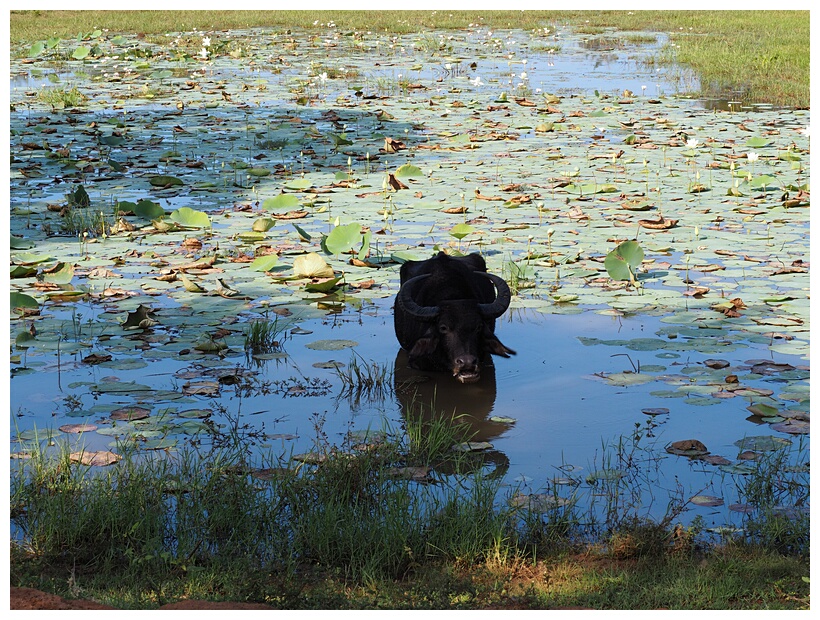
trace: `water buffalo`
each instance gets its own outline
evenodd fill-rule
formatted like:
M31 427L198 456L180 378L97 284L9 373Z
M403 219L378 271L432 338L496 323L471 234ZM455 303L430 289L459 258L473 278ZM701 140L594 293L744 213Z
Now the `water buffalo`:
M402 265L400 272L401 287L397 295L394 312L395 333L401 346L409 352L409 366L422 370L448 370L462 383L472 383L480 378L481 364L491 364L491 354L507 357L515 352L502 344L494 334L495 320L509 308L511 294L508 286L502 278L487 272L485 260L477 253L462 257L451 257L441 251L437 256L423 261L408 261Z

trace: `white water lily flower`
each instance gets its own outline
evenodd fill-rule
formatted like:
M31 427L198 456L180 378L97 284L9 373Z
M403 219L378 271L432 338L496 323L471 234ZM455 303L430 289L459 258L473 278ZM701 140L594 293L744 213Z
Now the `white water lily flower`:
M199 53L199 57L203 59L207 59L209 54L208 50L203 47L200 51Z
M799 132L807 137L810 137L810 125L807 125L806 127L799 130Z
M321 82L326 82L328 78L328 74L326 72L322 72L318 77Z
M759 158L759 154L755 152L750 152L747 154L747 158L749 162L754 162L758 160Z
M686 146L692 149L696 148L699 142L697 139L690 139L686 141Z
M211 41L210 37L206 37L208 36L202 38L202 45L205 47L209 47L211 43Z
M526 72L522 72L520 75L520 76L522 80L527 79L527 74Z
M473 80L471 80L471 83L475 86L480 86L484 85L479 75Z

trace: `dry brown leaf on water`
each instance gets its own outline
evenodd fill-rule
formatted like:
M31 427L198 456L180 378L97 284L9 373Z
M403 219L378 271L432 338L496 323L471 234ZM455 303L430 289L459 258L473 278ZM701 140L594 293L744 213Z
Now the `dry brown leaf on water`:
M344 188L355 187L357 179L349 179L347 180L342 180L332 183L329 187L336 188Z
M585 219L589 219L589 215L585 214L580 206L573 206L567 214L570 219L580 220Z
M102 267L97 267L89 271L87 275L88 278L121 278L122 274L118 274L106 268Z
M371 279L367 280L361 281L351 284L351 287L359 289L368 289L372 288L375 284L375 280Z
M384 144L384 151L388 153L394 153L407 148L405 144L401 141L386 136Z
M91 424L86 424L66 424L59 427L59 431L70 434L76 434L84 432L92 432L97 430L98 426Z
M395 177L394 173L388 173L388 183L390 187L397 191L401 189L409 189L408 186Z
M700 456L708 454L709 452L705 445L697 439L689 439L672 442L665 450L673 454L688 456Z
M91 365L109 361L114 358L109 354L99 354L95 353L89 355L82 359L82 362Z
M195 269L205 269L212 266L216 260L216 256L210 256L190 263L188 263L178 266L172 267L178 271L185 271Z
M505 201L505 198L498 196L484 196L477 187L475 190L475 198L479 200L494 201Z
M77 462L89 466L107 466L118 462L122 457L114 453L109 451L87 452L83 451L83 452L70 453L70 460L73 462Z
M111 411L110 416L111 419L119 421L131 421L144 419L149 417L150 413L150 409L138 406L125 406Z
M674 219L665 218L659 215L656 219L646 219L638 220L639 225L645 228L655 230L669 230L677 224L678 220Z
M786 266L777 269L771 272L770 275L780 275L794 273L803 273L807 272L807 268L800 266Z
M536 105L534 102L525 98L515 98L515 102L519 105L527 107L535 107Z
M704 287L695 287L684 291L683 295L693 297L699 300L704 295L709 292L710 289L708 287Z
M440 210L444 213L453 214L462 214L467 212L467 207L463 206L455 207L447 208Z
M308 212L299 210L300 211L290 211L286 213L276 213L272 216L277 219L287 220L294 219L300 219L306 217L308 214Z

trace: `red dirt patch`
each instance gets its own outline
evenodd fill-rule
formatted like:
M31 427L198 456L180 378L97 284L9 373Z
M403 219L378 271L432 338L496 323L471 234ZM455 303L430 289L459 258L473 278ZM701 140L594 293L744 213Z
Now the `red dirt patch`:
M11 587L10 592L10 609L15 610L112 610L117 608L88 600L76 599L68 599L31 588ZM159 610L267 610L272 609L270 606L258 603L226 602L218 602L195 600L186 600L161 606Z

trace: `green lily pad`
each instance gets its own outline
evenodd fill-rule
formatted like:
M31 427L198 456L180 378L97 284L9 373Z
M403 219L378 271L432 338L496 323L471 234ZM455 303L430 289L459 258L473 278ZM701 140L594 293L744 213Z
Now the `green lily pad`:
M353 340L337 339L323 339L325 340L320 340L304 345L309 349L325 351L336 351L357 346L359 343Z
M266 198L262 203L262 208L266 210L279 211L287 211L295 209L299 207L301 203L298 197L292 194L281 194L272 198Z
M198 228L207 228L211 227L211 222L209 217L206 213L192 209L188 207L182 207L170 213L169 219L183 226Z

